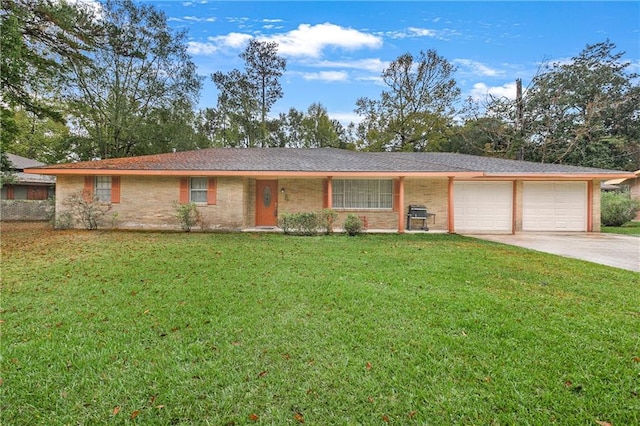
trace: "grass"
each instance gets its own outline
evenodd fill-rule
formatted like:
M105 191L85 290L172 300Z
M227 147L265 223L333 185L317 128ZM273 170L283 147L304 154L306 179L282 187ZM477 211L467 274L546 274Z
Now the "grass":
M640 420L640 295L637 273L451 235L389 235L297 237L269 234L206 234L6 230L2 229L2 379L0 383L0 423L39 425L78 424L304 424L311 425L382 424L599 424L638 424Z
M602 232L611 233L631 235L640 235L640 221L632 221L625 224L619 227L607 226L602 226Z

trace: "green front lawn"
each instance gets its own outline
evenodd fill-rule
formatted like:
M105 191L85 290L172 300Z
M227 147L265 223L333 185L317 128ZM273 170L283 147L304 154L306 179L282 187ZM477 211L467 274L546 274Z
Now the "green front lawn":
M76 424L297 424L318 425L383 424L532 424L628 425L640 423L640 287L637 273L451 235L388 235L297 237L269 234L207 234L51 231L8 231L2 230L2 346L0 396L0 423L39 425Z
M602 232L608 233L612 233L632 235L640 235L640 221L632 221L634 222L629 222L619 227L607 226L602 226Z

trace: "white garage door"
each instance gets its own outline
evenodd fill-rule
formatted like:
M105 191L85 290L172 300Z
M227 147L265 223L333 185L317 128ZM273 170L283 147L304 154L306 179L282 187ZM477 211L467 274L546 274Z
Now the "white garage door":
M587 223L587 182L525 182L523 186L523 231L586 231Z
M454 182L454 224L456 232L512 232L512 216L513 206L512 202L513 188L512 182Z

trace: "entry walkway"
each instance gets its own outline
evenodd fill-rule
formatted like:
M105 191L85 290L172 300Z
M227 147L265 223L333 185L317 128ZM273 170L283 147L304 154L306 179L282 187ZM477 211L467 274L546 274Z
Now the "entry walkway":
M640 272L640 237L636 236L601 233L521 233L513 235L467 235L472 237L526 248L567 257L574 258L633 271Z

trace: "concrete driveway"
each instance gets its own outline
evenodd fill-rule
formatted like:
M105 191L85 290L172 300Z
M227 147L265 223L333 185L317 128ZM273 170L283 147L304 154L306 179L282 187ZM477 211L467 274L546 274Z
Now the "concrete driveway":
M472 237L526 248L567 257L579 259L623 269L640 272L640 237L635 236L599 233L523 233L512 235L467 235Z

